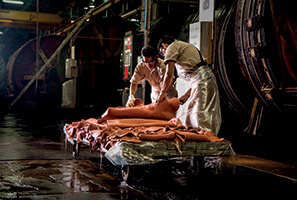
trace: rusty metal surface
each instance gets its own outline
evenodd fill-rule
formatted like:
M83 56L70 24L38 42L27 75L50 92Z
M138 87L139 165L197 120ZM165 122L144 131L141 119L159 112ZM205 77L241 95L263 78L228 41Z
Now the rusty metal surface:
M43 65L45 57L48 59L57 48L63 40L63 37L59 36L43 36L40 41L40 49L42 50L42 54L44 59L39 59L38 67L36 67L36 40L32 39L18 49L11 57L8 62L6 67L7 73L7 81L8 95L17 95L26 85L39 69ZM47 88L54 89L53 85L54 86L59 87L59 82L63 80L64 73L63 58L62 52L60 58L56 58L54 62L52 62L52 67L48 67L47 70L38 77L37 94L34 90L36 85L31 86L28 91L24 95L24 100L35 101L40 93L48 93Z
M279 97L280 93L282 93L282 85L284 81L281 76L282 72L281 71L280 62L275 39L275 35L270 8L269 1L258 1L256 2L248 0L240 0L237 5L235 25L235 43L241 68L245 77L249 80L253 87L257 97L260 99L263 104L281 111L283 108L283 103Z
M246 91L250 91L252 89L250 86L248 81L244 78L237 59L234 59L236 50L235 45L235 38L233 32L234 32L235 14L237 5L235 2L222 17L217 21L220 23L219 32L218 45L215 59L215 66L217 66L218 78L223 91L224 91L230 105L238 114L247 115L251 112L250 109L252 107L253 97L246 95Z

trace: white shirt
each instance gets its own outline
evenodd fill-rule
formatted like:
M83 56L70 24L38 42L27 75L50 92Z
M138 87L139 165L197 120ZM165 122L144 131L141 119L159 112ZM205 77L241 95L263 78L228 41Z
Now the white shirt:
M158 58L158 62L157 62L155 67L151 72L150 70L146 65L146 64L142 62L137 65L134 71L134 73L130 81L133 84L138 84L142 83L143 80L147 80L150 84L152 87L152 93L154 93L152 100L153 102L156 101L155 96L157 97L159 95L161 88L163 84L164 76L166 71L166 67L162 59ZM175 88L174 88L172 84L168 89L167 92L167 97L170 98L177 97L177 92Z

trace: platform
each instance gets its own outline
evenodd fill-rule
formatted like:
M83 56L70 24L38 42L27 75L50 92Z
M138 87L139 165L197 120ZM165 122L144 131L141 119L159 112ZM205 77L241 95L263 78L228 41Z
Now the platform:
M112 164L117 165L139 165L154 164L161 161L171 160L178 159L181 157L192 156L227 156L235 154L230 144L226 142L193 142L184 143L165 142L167 143L158 142L144 141L138 144L126 142L122 142L109 149L105 154L105 155Z
M235 155L235 154L230 144L226 142L190 142L184 143L166 142L162 142L142 141L141 143L125 142L121 142L112 147L108 150L104 149L100 152L103 152L106 158L114 165L139 165L154 164L162 161L180 159L181 157L194 156L226 156ZM85 139L79 144L73 139L69 138L67 133L65 129L66 125L64 126L65 140L66 143L67 141L73 145L73 154L78 156L81 143L89 146L89 142Z

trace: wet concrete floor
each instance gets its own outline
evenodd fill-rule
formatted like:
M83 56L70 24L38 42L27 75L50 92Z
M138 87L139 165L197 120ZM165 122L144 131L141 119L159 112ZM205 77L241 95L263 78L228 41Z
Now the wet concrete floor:
M101 160L98 152L90 153L88 147L82 146L79 159L73 159L71 154L72 148L70 144L65 145L63 129L64 124L90 117L56 112L52 113L24 112L3 114L0 118L0 199L111 199L174 199L178 200L193 199L291 199L297 188L297 170L296 166L280 163L245 155L239 155L228 159L216 157L205 157L205 169L201 168L197 171L190 166L191 159L178 162L165 162L147 166L133 166L127 184L122 179L120 166L114 166L105 158Z

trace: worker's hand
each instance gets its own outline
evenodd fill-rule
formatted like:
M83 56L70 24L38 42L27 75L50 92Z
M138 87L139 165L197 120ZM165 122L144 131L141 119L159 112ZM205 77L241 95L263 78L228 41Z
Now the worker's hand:
M185 94L179 97L178 98L180 102L181 106L182 105L188 100L189 96L190 95Z
M166 98L167 96L166 92L161 92L158 97L157 101L155 102L159 103L163 102Z
M135 99L134 95L130 95L126 104L126 107L133 107L136 105L134 103Z

